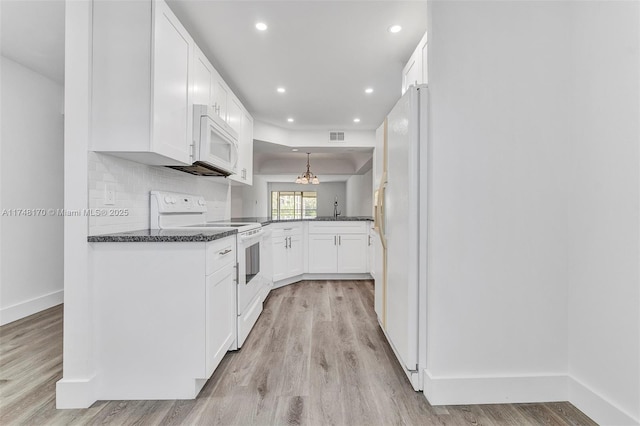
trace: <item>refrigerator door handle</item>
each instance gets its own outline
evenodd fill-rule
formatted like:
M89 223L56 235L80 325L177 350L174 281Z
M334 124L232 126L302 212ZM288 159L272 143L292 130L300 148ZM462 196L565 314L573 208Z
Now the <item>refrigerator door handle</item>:
M381 241L383 248L387 248L386 234L385 233L384 216L386 189L387 179L386 172L385 170L382 177L381 182L378 193L379 195L378 204L376 208L376 218L375 216L378 231Z

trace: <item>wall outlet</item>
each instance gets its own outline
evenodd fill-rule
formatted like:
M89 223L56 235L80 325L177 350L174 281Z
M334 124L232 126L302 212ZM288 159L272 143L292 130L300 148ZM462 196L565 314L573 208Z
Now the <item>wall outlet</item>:
M115 205L115 188L114 184L110 183L106 183L105 185L104 194L104 205Z

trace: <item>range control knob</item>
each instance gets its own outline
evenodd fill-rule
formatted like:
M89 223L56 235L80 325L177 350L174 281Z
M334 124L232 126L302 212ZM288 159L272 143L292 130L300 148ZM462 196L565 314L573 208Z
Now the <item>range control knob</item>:
M172 197L171 199L171 203L174 204L176 204L177 201L175 197Z
M164 197L164 201L166 204L170 204L171 202L171 198L170 196L166 196Z
M201 199L198 200L198 205L203 206L207 205L206 204L205 200Z

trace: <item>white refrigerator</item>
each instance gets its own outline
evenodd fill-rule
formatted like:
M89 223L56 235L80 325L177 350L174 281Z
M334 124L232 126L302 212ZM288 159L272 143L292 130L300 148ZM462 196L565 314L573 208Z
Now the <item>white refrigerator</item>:
M426 325L427 317L427 202L428 150L427 127L428 92L426 84L409 87L387 117L384 146L385 156L382 177L377 193L376 210L376 223L384 249L382 291L377 292L384 300L376 305L381 307L382 312L378 312L379 322L400 363L403 367L415 390L423 390L423 375L426 367L427 343Z

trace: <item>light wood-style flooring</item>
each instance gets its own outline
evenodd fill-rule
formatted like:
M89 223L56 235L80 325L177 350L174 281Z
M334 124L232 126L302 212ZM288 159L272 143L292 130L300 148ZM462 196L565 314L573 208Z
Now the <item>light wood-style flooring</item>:
M373 307L373 283L368 281L306 281L274 290L266 303L264 311L241 351L229 353L195 400L163 401L98 401L91 408L79 410L55 410L55 383L62 377L62 307L56 307L0 328L0 424L57 425L77 424L140 425L299 425L595 425L592 421L569 403L452 406L432 407L421 393L414 392L397 362L377 323Z

